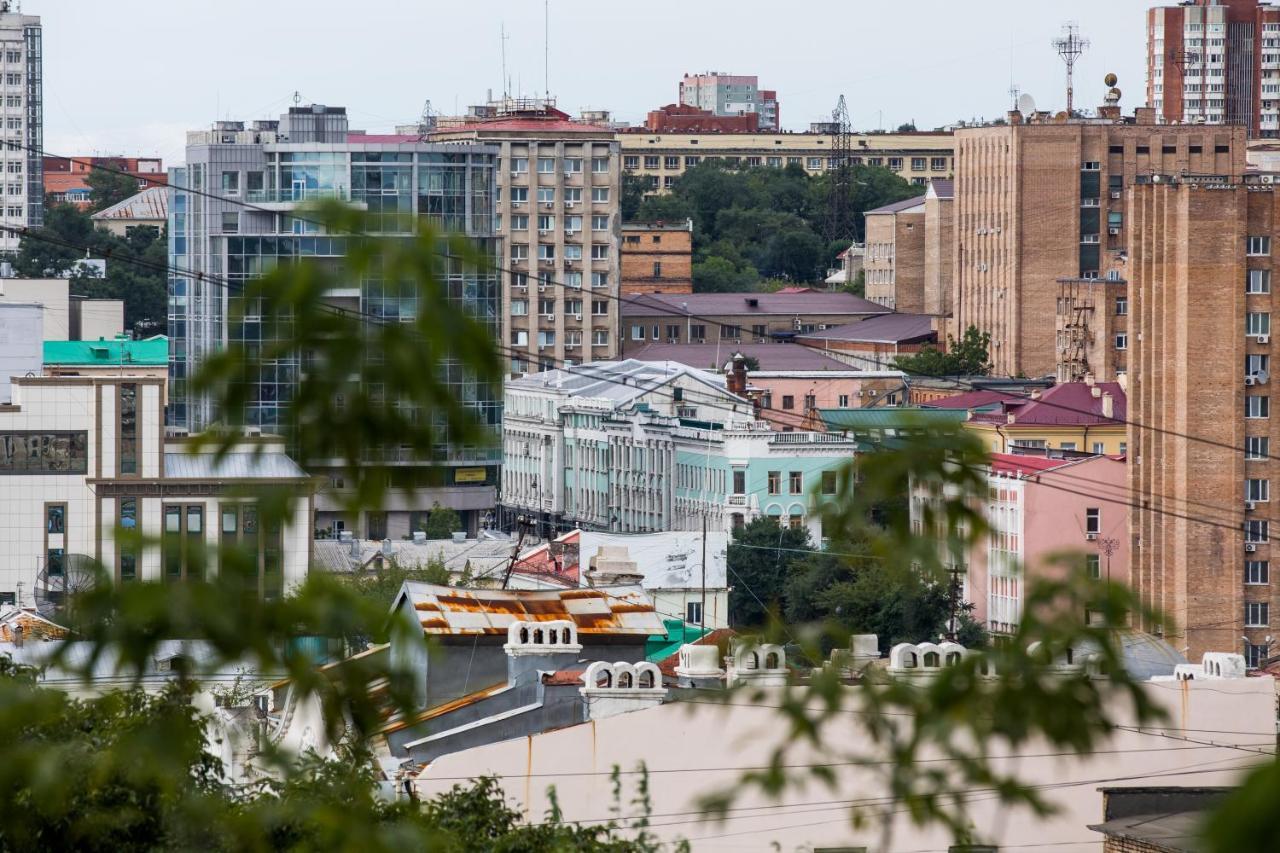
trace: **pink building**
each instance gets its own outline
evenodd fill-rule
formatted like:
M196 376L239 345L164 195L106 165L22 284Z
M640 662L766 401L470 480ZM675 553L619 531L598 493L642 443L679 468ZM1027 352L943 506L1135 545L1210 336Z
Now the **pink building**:
M992 454L985 514L991 529L986 540L976 545L968 556L964 598L975 606L973 618L994 633L1010 633L1020 621L1027 577L1061 577L1073 568L1052 562L1052 557L1066 553L1084 554L1087 569L1093 576L1128 583L1130 560L1128 484L1125 459L1105 456L1065 459L1033 455ZM924 501L932 500L922 488L913 489L911 509L913 525L919 531Z

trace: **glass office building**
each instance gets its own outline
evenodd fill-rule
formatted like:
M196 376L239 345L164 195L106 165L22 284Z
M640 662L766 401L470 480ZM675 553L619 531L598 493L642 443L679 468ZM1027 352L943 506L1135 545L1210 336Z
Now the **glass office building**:
M482 145L430 144L411 136L376 136L349 131L343 107L294 107L277 122L218 122L212 130L189 133L186 166L170 170L170 404L168 420L170 432L199 432L216 419L210 401L192 393L188 382L204 356L230 343L259 344L272 327L251 314L237 321L236 294L243 284L283 261L307 258L340 262L346 250L346 237L321 233L317 225L295 215L299 204L322 198L339 198L370 211L375 234L410 237L405 218L414 213L449 231L467 235L490 257L498 257L494 223L496 149ZM500 456L494 448L466 448L442 445L436 460L418 460L394 447L379 451L403 471L386 507L359 519L342 517L339 499L345 485L336 471L317 499L316 528L334 534L345 528L364 538L397 538L417 528L435 502L455 508L473 529L494 505ZM278 429L306 354L259 364L246 415L248 424L269 433ZM375 279L354 281L330 294L333 305L370 316L369 322L410 321L419 309L414 295ZM493 338L499 340L500 304L496 272L477 273L452 262L445 275L449 296L490 327ZM501 423L501 389L484 386L454 362L440 365L461 399L497 434ZM306 465L313 474L325 474L319 461Z

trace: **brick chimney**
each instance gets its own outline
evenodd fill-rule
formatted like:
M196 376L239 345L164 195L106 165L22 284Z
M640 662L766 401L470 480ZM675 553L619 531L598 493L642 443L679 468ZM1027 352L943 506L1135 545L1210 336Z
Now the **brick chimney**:
M747 370L745 357L740 353L735 353L733 357L730 370L726 380L727 390L731 393L745 397L747 388Z
M1104 418L1110 419L1114 419L1114 400L1113 395L1109 392L1104 392L1101 397L1102 405L1102 414Z

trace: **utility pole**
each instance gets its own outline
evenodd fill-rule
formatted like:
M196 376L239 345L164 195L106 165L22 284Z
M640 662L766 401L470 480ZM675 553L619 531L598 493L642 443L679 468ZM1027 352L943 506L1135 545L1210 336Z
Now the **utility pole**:
M515 565L518 559L528 523L528 519L523 515L519 515L516 519L518 537L509 560L508 565L503 578L502 589L507 589Z
M699 614L700 628L700 637L706 635L705 622L706 588L706 564L707 542L707 525L706 512L704 508L702 516L702 550L701 573L701 601Z
M1104 538L1099 540L1099 548L1106 557L1106 578L1109 583L1111 579L1111 557L1119 550L1119 540L1114 538Z
M829 241L853 239L851 220L852 170L852 149L850 121L845 97L841 94L831 117L832 144L828 166L828 212L825 237Z
M959 565L953 563L948 570L951 577L948 594L950 615L948 625L948 629L945 639L951 642L956 642L958 637L958 615L961 586L960 576L965 570Z

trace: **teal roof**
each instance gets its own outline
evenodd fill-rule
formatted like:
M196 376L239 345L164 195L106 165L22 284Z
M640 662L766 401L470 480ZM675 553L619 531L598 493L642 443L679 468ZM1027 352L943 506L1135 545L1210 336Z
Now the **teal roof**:
M828 430L856 432L878 430L923 430L945 428L953 429L967 420L969 412L962 410L920 409L922 408L903 408L820 409L820 414Z
M652 635L646 640L645 659L650 662L657 663L666 659L677 652L681 646L695 641L701 637L704 633L698 626L690 624L678 619L664 619L663 623L666 630L666 636Z
M169 346L168 337L158 335L142 340L121 339L86 341L43 341L43 360L46 365L67 366L106 366L129 365L151 367L164 367L168 365Z

